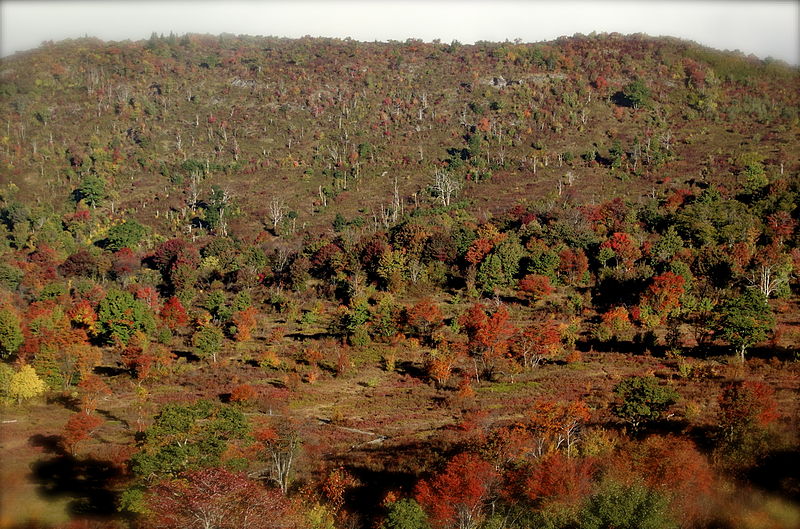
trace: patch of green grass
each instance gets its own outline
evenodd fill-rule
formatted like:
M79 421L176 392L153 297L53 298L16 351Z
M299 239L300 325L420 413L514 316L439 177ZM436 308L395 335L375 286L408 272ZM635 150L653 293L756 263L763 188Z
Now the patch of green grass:
M373 345L374 346L368 346L354 350L351 355L351 362L356 369L366 365L380 365L382 360L382 352L380 348Z
M580 361L576 362L574 362L566 364L566 367L571 370L574 370L581 371L589 369L590 366L587 363Z

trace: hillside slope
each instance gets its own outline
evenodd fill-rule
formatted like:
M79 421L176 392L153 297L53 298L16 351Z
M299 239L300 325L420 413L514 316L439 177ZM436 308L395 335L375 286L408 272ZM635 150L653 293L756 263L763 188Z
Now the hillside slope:
M788 529L800 525L800 485L794 472L800 445L800 72L796 67L715 51L675 39L612 35L568 37L540 44L391 42L187 35L111 44L89 39L53 43L0 61L0 331L1 482L0 527L194 527L199 518L219 529L254 527L271 529L608 527Z
M211 185L222 185L242 212L243 230L257 230L270 214L265 206L276 196L297 214L298 225L318 225L332 216L321 205L337 196L337 209L348 217L359 215L371 221L392 204L395 184L403 206L431 202L429 190L437 167L450 166L458 178L468 180L466 194L477 207L498 211L515 202L567 192L580 202L591 197L622 196L637 201L645 194L662 193L685 182L713 182L732 189L742 184L740 155L753 152L776 170L795 171L798 158L798 70L710 50L677 40L612 35L567 38L545 44L482 43L470 46L407 42L386 44L309 38L297 40L191 35L118 43L80 40L48 45L2 61L2 113L6 118L2 157L4 180L17 184L29 200L55 202L62 210L83 174L95 173L109 184L115 211L176 233L192 223L185 209L208 195ZM621 94L623 88L638 80L649 94L640 108Z

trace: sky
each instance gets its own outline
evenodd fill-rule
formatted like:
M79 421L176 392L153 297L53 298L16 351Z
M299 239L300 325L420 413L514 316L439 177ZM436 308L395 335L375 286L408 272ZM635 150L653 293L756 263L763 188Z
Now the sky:
M224 33L286 37L316 36L346 38L364 41L404 40L411 38L472 43L478 40L536 42L579 33L588 34L592 32L646 33L653 36L668 35L687 39L719 49L736 50L763 58L770 56L795 65L800 64L800 1L639 1L429 0L309 0L225 1L199 0L77 1L0 0L0 56L37 47L44 41L89 36L109 40L139 40L148 38L153 33Z

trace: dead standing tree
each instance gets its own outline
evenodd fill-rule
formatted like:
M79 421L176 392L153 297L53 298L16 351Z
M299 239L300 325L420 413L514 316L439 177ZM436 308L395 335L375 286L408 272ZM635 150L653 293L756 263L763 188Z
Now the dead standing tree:
M446 171L442 169L437 169L434 174L431 188L433 195L441 200L443 207L449 207L453 198L458 194L462 186L460 182Z
M277 235L277 228L283 219L286 210L286 206L283 200L278 197L273 197L270 202L268 213L269 218L272 223L272 229L274 234Z

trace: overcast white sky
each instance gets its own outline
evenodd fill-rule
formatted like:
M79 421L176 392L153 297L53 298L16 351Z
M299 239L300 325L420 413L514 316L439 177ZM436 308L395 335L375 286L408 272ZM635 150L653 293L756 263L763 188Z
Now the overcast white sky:
M642 33L681 37L720 49L738 50L761 57L772 56L796 65L800 63L800 37L798 27L800 1L727 2L721 1L591 1L425 0L293 1L287 0L251 1L171 1L18 1L0 0L0 52L3 56L38 46L42 41L91 36L107 40L146 39L153 33L224 33L294 37L307 35L384 41L418 38L428 41L438 38L445 42L456 39L466 44L479 40L501 41L519 38L526 42L549 40L563 35L596 32Z

